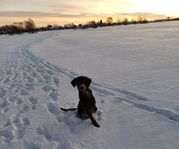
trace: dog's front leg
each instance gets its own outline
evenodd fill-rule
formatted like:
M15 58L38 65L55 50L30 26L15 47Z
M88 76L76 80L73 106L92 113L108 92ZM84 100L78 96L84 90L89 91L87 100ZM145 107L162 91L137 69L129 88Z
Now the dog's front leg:
M96 121L93 116L91 112L87 111L89 112L87 114L92 122L92 124L96 127L100 127L100 126Z

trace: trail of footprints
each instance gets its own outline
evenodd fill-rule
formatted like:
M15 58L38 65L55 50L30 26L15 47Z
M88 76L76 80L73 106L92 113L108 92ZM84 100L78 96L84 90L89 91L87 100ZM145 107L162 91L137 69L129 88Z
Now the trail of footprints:
M39 98L32 96L34 91L38 90L51 100L46 102L55 103L58 99L58 92L59 78L54 75L55 71L51 66L45 66L49 64L45 64L42 60L37 59L30 54L28 50L24 49L20 49L12 53L12 56L5 62L3 64L0 71L2 76L3 76L0 80L0 112L1 116L0 121L0 142L8 143L15 139L22 139L27 129L31 122L26 116L26 113L32 110L36 110L38 106ZM9 115L9 117L6 116Z
M0 71L3 77L0 82L0 114L3 115L0 120L2 122L0 125L0 142L7 143L11 142L15 139L21 139L25 136L26 131L31 124L31 120L25 114L34 110L38 110L38 106L42 106L41 103L45 103L44 109L46 109L59 124L63 122L67 126L71 132L73 132L78 129L80 123L82 123L82 120L76 118L74 113L67 113L67 115L64 115L57 105L58 98L59 94L58 90L60 81L59 78L60 73L63 73L71 79L76 75L72 72L67 71L52 65L37 57L32 54L28 49L24 48L13 52L11 57L7 60ZM48 141L56 141L61 139L60 135L62 134L57 133L46 126L40 126L39 128L35 128L36 135L44 137ZM44 99L38 99L39 95L35 96L32 94L37 91L37 89L43 95ZM97 120L101 120L101 112L99 111ZM25 144L29 146L34 146L33 144L25 141ZM9 115L8 119L5 115ZM47 101L41 101L45 99Z
M73 113L69 113L65 116L59 109L57 105L58 98L59 94L58 90L60 82L59 77L61 73L65 74L67 76L71 79L77 75L72 72L62 69L50 64L39 58L35 56L27 49L23 48L13 52L11 57L8 58L2 65L0 72L0 115L1 113L0 122L0 143L10 143L14 139L21 139L25 134L27 129L31 124L31 120L25 115L29 112L34 110L38 110L38 107L41 106L41 102L45 103L45 107L52 116L56 119L59 124L63 122L67 126L72 133L79 129L78 126L82 121L72 116L76 115ZM137 108L150 112L161 115L166 118L175 122L179 122L179 115L171 110L163 108L160 108L150 105L150 100L144 97L142 97L130 92L113 88L107 87L103 85L93 83L92 89L95 91L98 96L112 96L113 98L112 103L117 104L122 102L126 102L132 105ZM60 135L46 126L42 126L35 129L36 134L43 137L48 141L56 141L60 140ZM102 118L102 112L98 110L97 119L99 122ZM39 146L32 143L26 142L24 143L28 146L33 147ZM46 98L42 99L38 99L41 94ZM39 91L40 95L35 95L32 93ZM105 104L105 100L101 100L101 104ZM41 100L47 100L44 102Z

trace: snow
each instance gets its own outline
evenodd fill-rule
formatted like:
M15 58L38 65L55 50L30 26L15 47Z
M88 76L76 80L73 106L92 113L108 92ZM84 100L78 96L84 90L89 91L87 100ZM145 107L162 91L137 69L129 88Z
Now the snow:
M179 127L179 53L178 49L179 45L179 22L163 22L152 24L123 26L109 27L85 30L71 30L43 32L35 34L27 34L10 36L6 35L0 36L0 144L1 149L64 149L139 149L178 149ZM92 78L91 88L96 99L98 110L95 116L101 127L96 129L92 124L90 120L82 120L76 117L76 111L72 112L63 112L59 107L71 108L76 107L78 103L78 93L77 89L72 87L70 83L72 79L79 75L84 75Z

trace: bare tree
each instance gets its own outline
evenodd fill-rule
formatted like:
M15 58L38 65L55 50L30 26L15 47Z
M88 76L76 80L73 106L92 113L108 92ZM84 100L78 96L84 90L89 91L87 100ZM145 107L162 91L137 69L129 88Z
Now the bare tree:
M111 24L113 23L113 18L112 17L108 17L106 21L106 23Z
M126 25L129 23L128 19L126 17L123 21L123 24Z

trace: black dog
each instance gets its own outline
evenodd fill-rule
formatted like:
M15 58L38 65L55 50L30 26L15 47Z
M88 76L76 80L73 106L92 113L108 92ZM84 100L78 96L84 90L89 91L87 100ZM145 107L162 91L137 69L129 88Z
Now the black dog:
M96 121L93 116L93 112L94 113L97 111L96 102L91 90L89 87L92 81L90 78L82 76L80 76L78 77L74 79L73 79L71 83L74 88L76 85L79 91L79 101L77 109L78 115L81 119L87 118L85 117L87 116L91 120L93 125L97 127L101 127L100 126ZM61 108L62 110L67 111L72 110L76 110L76 108L71 109L67 109Z

